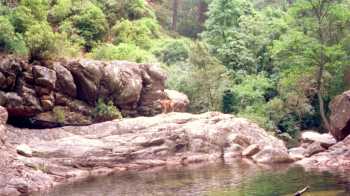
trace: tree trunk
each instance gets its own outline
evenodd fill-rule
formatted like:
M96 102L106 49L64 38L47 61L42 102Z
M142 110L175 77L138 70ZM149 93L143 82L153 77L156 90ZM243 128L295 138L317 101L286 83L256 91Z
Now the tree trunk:
M199 24L203 24L204 23L206 19L206 15L205 14L207 11L208 7L206 3L205 4L204 0L200 0L198 4L198 22Z
M327 118L325 112L324 102L321 91L322 85L322 81L323 71L319 71L317 81L318 79L317 93L319 104L319 108L321 117L325 127L329 132L330 130L330 126ZM320 70L324 68L320 67Z
M322 96L323 80L324 71L326 63L325 53L324 48L326 44L322 27L322 23L325 16L325 12L327 12L327 10L322 10L325 8L323 3L325 2L321 1L318 1L319 5L315 6L312 2L311 4L313 8L313 11L317 18L318 24L318 28L317 28L320 44L321 42L321 47L319 53L319 58L317 78L316 77L317 83L317 89L316 87L317 92L320 114L322 121L327 131L330 131L330 125L326 115L325 110L324 101Z
M178 0L173 0L173 5L172 9L173 13L172 20L172 30L175 31L177 30L177 24L178 8Z

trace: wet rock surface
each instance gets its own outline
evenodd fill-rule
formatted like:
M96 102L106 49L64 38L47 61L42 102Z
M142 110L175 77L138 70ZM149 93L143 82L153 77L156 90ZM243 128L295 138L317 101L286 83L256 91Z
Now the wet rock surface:
M269 164L275 162L286 162L290 160L284 143L266 132L255 124L244 119L216 112L211 112L199 115L183 113L172 113L159 115L152 117L141 117L112 121L80 127L65 127L46 130L22 129L7 126L7 146L1 152L1 163L6 165L4 170L8 173L0 177L0 193L4 194L9 191L17 193L27 193L33 191L44 190L56 185L84 178L93 175L104 175L114 172L129 170L141 170L156 167L170 167L174 165L184 165L196 163L207 163L223 159L241 158L242 150L254 144L262 150L255 154L253 160ZM22 145L26 147L26 153L17 153L15 148ZM3 162L8 158L10 163ZM12 181L6 181L9 177Z
M37 62L30 64L23 60L13 58L9 56L0 57L0 105L5 107L8 111L11 118L30 118L32 122L43 125L39 127L53 127L57 124L80 125L91 124L95 122L93 118L93 111L99 98L106 102L110 101L122 112L123 116L133 117L140 116L152 116L163 112L160 101L164 99L173 99L177 109L173 111L184 112L189 104L187 96L181 93L174 91L167 96L165 89L165 85L166 75L160 68L154 65L133 63L121 61L113 61L109 62L79 59L81 60L75 60L39 63ZM60 123L54 108L63 107L67 115L67 119ZM75 116L72 121L70 116Z

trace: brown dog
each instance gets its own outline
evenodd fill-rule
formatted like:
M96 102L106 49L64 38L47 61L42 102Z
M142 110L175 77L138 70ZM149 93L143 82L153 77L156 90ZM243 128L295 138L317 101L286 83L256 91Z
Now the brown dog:
M166 99L162 99L164 100L160 100L160 102L162 109L162 113L167 113L174 112L175 107L174 109L175 104L172 100Z

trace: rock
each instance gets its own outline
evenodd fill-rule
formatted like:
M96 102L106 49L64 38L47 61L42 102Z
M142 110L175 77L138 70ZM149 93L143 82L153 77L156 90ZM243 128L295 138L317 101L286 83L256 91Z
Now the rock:
M57 79L56 85L57 91L58 91L70 96L70 97L75 98L77 94L77 89L74 80L73 76L69 70L63 66L58 62L55 62L53 65L53 69L55 70Z
M24 184L28 186L12 186L16 187L28 187L28 192L44 187L43 190L50 185L59 185L63 183L86 178L91 174L102 175L97 172L102 170L105 175L117 170L114 168L126 168L130 170L141 170L161 166L166 167L200 163L207 163L215 161L221 161L223 156L226 159L239 158L243 147L235 142L259 146L264 150L254 155L256 161L267 163L282 162L288 159L287 149L282 141L272 136L255 124L243 118L237 118L231 115L214 112L210 112L198 115L185 113L177 113L173 112L152 117L146 117L128 118L85 126L71 126L49 129L19 129L8 125L8 145L22 144L17 147L17 152L25 156L12 155L17 159L3 169L11 174L11 179L14 185ZM0 196L2 192L2 185L0 187ZM19 174L13 175L17 170ZM0 152L12 152L9 150ZM1 172L0 174L0 184L1 185Z
M337 143L326 150L324 150L309 157L301 160L295 163L302 166L309 170L327 171L327 172L331 171L338 172L346 172L350 171L350 159L349 161L350 153L350 136L347 136L345 139Z
M297 148L292 148L288 150L288 152L292 160L293 159L295 161L300 160L306 157L304 155L306 150L304 149L306 148L299 147L295 147Z
M4 107L0 106L0 147L4 144L5 144L7 136L6 129L5 125L8 119L8 115L7 111Z
M97 100L98 96L98 88L100 85L100 81L102 77L103 73L102 67L104 67L104 63L99 61L85 60L78 60L80 61L75 61L68 63L67 67L72 74L74 78L76 84L77 90L77 94L78 98L87 102L90 104L94 104Z
M338 142L339 141L343 139L350 134L350 91L347 91L339 95L332 100L330 104L330 108L331 112L330 119L331 133L335 138Z
M253 156L253 160L259 163L282 163L291 162L293 161L291 157L289 155L286 149L283 149L277 148L273 146L266 146L259 152Z
M312 144L308 145L304 153L305 158L306 157L309 157L315 154L322 152L326 150L324 147L322 147L321 143L317 142L313 142Z
M56 84L57 77L56 76L56 72L53 70L49 69L45 67L36 65L37 66L33 66L32 72L33 72L34 79L36 84L40 86L45 87L52 89L54 89Z
M51 100L47 99L41 99L40 102L44 110L47 111L53 109L54 105L54 104Z
M316 132L310 131L306 131L301 134L301 138L302 142L311 143L315 142L319 142L320 143L322 147L327 148L335 144L336 142L335 138L330 134L321 134Z
M176 112L186 112L190 102L187 96L187 95L184 94L180 92L173 90L165 90L166 97L174 103L174 106L173 111Z
M137 116L152 116L161 113L162 109L159 100L166 99L165 90L164 91L166 75L158 66L147 64L140 64L122 61L114 61L106 62L102 61L84 60L85 59L52 62L48 61L43 63L35 62L31 64L9 56L0 58L0 84L0 104L7 109L11 117L20 117L26 119L32 118L43 113L51 112L57 106L68 107L71 112L80 113L84 116L89 117L94 116L93 112L99 97L106 102L112 101L124 116L136 117ZM185 95L177 93L177 103L175 111L184 111L184 107L187 102ZM43 98L50 95L51 99Z
M2 125L6 124L6 123L8 119L8 115L7 111L4 107L0 106L0 125Z
M244 150L242 153L243 156L245 156L249 157L254 155L260 151L258 150L260 150L258 145L257 144L253 144L249 146L245 149Z
M19 144L16 148L17 153L24 156L31 157L33 153L31 148L27 145L25 144L21 144L20 146Z

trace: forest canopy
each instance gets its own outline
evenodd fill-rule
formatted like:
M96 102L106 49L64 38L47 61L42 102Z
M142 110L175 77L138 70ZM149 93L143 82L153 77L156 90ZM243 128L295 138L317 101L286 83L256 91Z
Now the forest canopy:
M168 72L169 78L167 82L168 87L186 93L191 100L190 112L196 113L214 110L249 118L269 130L294 136L302 129L319 128L325 130L329 129L328 120L329 111L328 106L331 99L338 94L349 88L350 82L349 56L350 52L350 0L344 0L162 0L6 0L0 0L0 52L27 58L31 61L48 59L80 57L104 60L126 60L145 63L158 63Z

